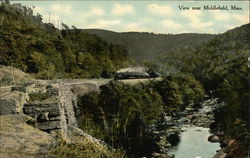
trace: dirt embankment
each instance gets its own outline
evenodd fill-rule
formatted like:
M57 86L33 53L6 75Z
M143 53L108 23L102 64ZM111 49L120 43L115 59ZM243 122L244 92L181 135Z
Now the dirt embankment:
M30 117L26 115L0 115L0 139L1 137L0 146L0 157L3 158L11 158L9 157L16 158L32 158L36 157L41 158L46 157L48 149L52 144L53 141L54 143L54 138L47 133L40 130L28 124L27 123L27 122L32 123L33 119Z
M28 82L33 80L33 77L30 75L18 69L13 67L0 65L0 86L1 86L18 85L26 83L28 83Z

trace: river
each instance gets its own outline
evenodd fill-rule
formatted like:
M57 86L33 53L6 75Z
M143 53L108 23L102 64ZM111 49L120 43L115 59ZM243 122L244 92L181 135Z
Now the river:
M211 100L208 100L204 102L202 108L198 111L190 115L195 116L196 120L194 120L194 125L192 122L192 118L189 123L186 123L181 126L181 132L176 136L178 137L175 142L172 142L172 146L170 147L168 151L168 155L172 155L176 156L173 158L211 158L215 155L217 150L221 149L219 143L212 143L208 141L208 137L211 135L210 130L207 125L202 124L209 120L211 120L209 122L213 120L213 115L211 114L213 110L217 105L216 106L217 102L216 98Z
M220 144L218 143L212 143L208 141L208 137L212 134L209 132L209 128L198 127L194 126L186 126L181 129L185 132L180 132L180 141L176 146L172 146L167 154L171 155L175 155L175 158L212 158L216 153L216 151L220 149Z

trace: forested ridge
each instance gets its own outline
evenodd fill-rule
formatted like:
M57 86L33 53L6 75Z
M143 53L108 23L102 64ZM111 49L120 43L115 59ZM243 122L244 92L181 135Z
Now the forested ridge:
M158 34L146 32L115 32L106 30L92 29L83 29L80 31L100 36L101 37L111 43L118 44L122 45L126 47L128 51L130 56L138 61L149 60L151 61L160 54L161 54L167 51L173 50L177 48L194 48L200 46L206 42L207 41L212 39L217 35L209 34L188 33L176 34Z
M58 30L52 23L44 23L42 20L42 16L38 14L34 15L32 9L25 6L21 6L20 4L11 4L3 2L0 7L0 45L1 57L0 64L5 65L11 65L29 73L35 73L38 78L46 78L44 79L68 77L72 78L87 77L110 77L117 69L128 65L131 61L126 50L123 46L109 44L99 37L78 31L74 26L70 29L66 24L63 24L64 28L62 30Z

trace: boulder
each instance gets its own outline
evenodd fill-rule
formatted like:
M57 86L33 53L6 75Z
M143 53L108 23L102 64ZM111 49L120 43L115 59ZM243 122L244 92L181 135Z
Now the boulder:
M208 141L209 141L213 143L220 142L220 138L216 135L212 135L208 137Z
M62 129L63 124L62 126L61 121L49 121L47 122L39 122L35 124L36 127L42 130L48 131L51 130Z
M24 106L23 110L24 114L26 114L34 118L37 121L34 126L44 131L46 131L50 132L53 130L61 130L64 136L63 137L67 139L66 136L67 138L66 132L67 134L67 128L66 123L67 125L67 120L65 114L65 110L64 108L59 101L55 101L51 102L42 102L26 103Z
M226 158L227 154L227 152L226 154L223 150L219 150L213 158Z
M174 156L170 156L166 154L154 152L152 155L154 158L174 158Z
M59 96L59 91L60 85L58 84L50 84L46 86L46 93L50 96Z
M17 91L27 93L46 93L46 85L40 85L40 84L38 85L34 83L30 83L26 84L20 85L14 87L13 86L11 90L13 91Z
M44 158L48 157L47 153L50 148L51 147L55 145L55 139L49 135L49 134L38 129L32 126L27 124L26 122L31 122L32 118L26 115L0 115L0 120L1 124L0 129L0 139L1 137L0 146L0 157L3 158Z
M178 122L181 123L189 123L190 121L191 120L186 117L183 117L179 119Z
M60 115L60 107L59 103L55 101L56 102L40 102L28 103L24 104L23 110L24 114L26 114L32 116L32 117L37 118L38 116L43 117L40 115L44 114L44 117L46 117L45 115L52 117L55 117Z
M26 103L26 94L22 92L20 92L14 91L16 92L12 92L8 94L3 97L1 97L0 102L0 115L15 114L23 113L22 112L23 105Z

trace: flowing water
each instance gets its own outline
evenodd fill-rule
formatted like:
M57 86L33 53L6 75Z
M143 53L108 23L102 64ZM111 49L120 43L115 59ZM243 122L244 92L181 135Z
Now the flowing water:
M177 145L172 147L167 154L171 155L175 155L175 158L212 158L216 153L216 151L220 149L220 144L218 143L212 143L208 141L209 134L210 136L209 128L198 127L192 126L186 126L181 129L185 132L180 133L180 141Z
M179 138L177 143L171 147L168 153L170 155L175 155L175 158L211 158L215 155L217 150L221 149L219 143L212 143L208 141L208 138L211 134L208 128L201 127L188 125L183 125L182 127L182 131L184 131L179 134ZM198 113L203 114L210 112L214 111L213 110L217 105L217 99L212 99L204 102L203 106L198 112Z

